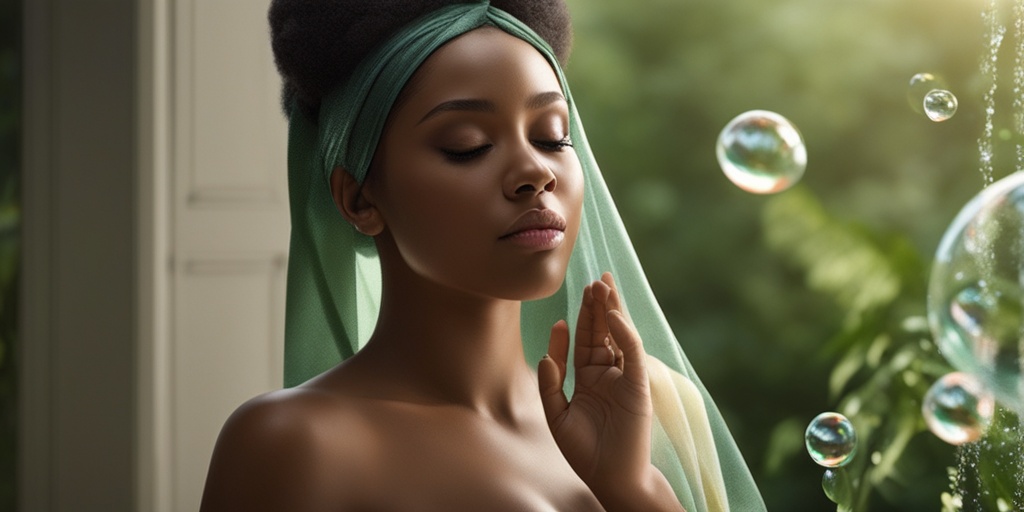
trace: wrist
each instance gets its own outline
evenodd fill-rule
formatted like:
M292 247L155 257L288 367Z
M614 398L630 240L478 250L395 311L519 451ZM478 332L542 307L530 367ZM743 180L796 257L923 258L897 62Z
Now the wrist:
M656 467L650 465L632 482L622 482L618 485L610 486L597 496L603 507L609 512L634 512L640 510L652 512L685 512L669 482Z

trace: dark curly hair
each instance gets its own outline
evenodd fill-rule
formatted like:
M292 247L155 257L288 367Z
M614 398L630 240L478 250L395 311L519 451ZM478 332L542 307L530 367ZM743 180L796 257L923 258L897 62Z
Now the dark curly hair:
M374 49L402 27L424 14L460 0L273 0L268 12L275 63L282 78L282 100L286 114L293 99L315 119L323 96L349 77L357 65ZM561 64L565 65L571 48L572 34L568 10L563 0L491 0L492 5L509 13L530 27L550 44Z

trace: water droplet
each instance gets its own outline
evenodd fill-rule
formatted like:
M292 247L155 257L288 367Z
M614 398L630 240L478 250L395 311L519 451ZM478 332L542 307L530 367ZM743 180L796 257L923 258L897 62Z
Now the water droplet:
M920 114L924 114L923 105L923 100L927 93L933 90L940 89L946 89L946 82L940 77L931 73L923 72L915 74L911 77L907 92L907 99L910 106L914 111Z
M957 99L951 92L943 89L938 89L928 92L925 96L923 102L923 109L928 118L936 122L940 122L945 121L953 117L956 112L958 104Z
M987 187L966 204L947 229L937 249L928 288L928 320L938 349L955 369L973 376L1001 403L1019 414L1024 413L1024 297L1024 181L1024 173L1016 172Z
M960 372L954 372L944 376L934 383L926 394L922 407L922 412L929 428L936 436L950 444L957 445L977 441L983 436L993 416L995 407L994 400L978 381L968 374Z
M801 134L791 122L777 113L760 110L754 110L741 114L728 123L718 137L716 151L719 164L726 175L732 182L745 191L762 194L779 192L795 184L803 175L807 162L806 148Z
M810 423L805 432L805 441L808 452L813 460L819 465L832 468L844 466L851 461L856 449L857 439L852 423L844 415L833 412L826 412L818 415Z
M840 468L830 469L825 470L822 481L822 487L827 497L836 504L845 505L849 505L852 500L853 492L850 478L845 469Z

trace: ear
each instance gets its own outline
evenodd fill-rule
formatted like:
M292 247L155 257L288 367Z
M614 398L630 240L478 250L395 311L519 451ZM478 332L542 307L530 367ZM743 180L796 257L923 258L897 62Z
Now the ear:
M360 183L349 173L341 167L336 167L331 174L330 183L331 192L335 204L342 216L361 233L371 236L375 236L381 233L384 228L383 219L372 198L367 187Z

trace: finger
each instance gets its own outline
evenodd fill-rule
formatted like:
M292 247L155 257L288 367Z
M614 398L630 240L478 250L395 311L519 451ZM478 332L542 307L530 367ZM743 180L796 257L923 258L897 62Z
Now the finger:
M616 309L620 310L629 322L633 322L630 317L630 313L623 305L622 292L618 291L618 286L615 285L615 281L610 272L604 272L601 276L601 281L611 288L611 293L608 299L608 304L611 309Z
M538 384L545 415L550 423L569 406L563 390L565 375L565 368L569 342L568 327L564 320L560 320L552 327L548 354L538 363Z
M591 346L594 344L591 338L592 334L591 330L595 315L592 285L588 285L584 288L581 300L581 304L577 320L575 336L577 350L582 346Z
M594 295L594 287L602 283L596 282L584 288L579 315L577 319L574 355L574 364L577 369L590 365L607 365L612 364L614 353L608 348L609 344L607 331L601 332L594 332L595 326L599 320L604 323L603 319L605 312L597 306Z
M646 357L639 334L620 311L611 311L607 316L613 335L618 342L622 352L622 368L625 378L638 385L643 385L647 382Z
M613 355L613 361L617 359L616 355L621 352L614 335L608 328L607 315L610 311L616 310L620 310L620 302L617 292L614 287L614 283L611 279L611 274L606 272L602 276L601 280L594 283L596 309L600 309L603 314L602 322L598 323L595 322L595 329L600 329L607 334L610 348Z
M568 326L564 320L560 320L552 326L547 355L555 364L560 376L564 380L566 369L569 345Z
M600 280L612 289L617 289L614 279L613 275L611 273L606 271L602 275Z
M607 284L602 281L596 281L591 285L593 296L594 304L593 308L598 311L593 316L593 321L591 324L591 330L602 340L609 332L606 317L608 306L609 297L611 293L611 289Z
M609 272L605 272L600 279L612 289L608 298L608 311L615 310L620 312L627 323L635 333L636 331L635 327L622 301L620 293L614 280L613 275ZM622 354L612 335L613 345L617 351L617 366L622 367Z

